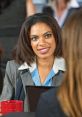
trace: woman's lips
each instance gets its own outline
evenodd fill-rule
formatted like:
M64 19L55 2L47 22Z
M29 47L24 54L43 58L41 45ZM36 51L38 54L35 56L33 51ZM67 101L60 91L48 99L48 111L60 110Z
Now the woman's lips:
M37 50L42 54L46 54L49 50L49 48L44 48Z

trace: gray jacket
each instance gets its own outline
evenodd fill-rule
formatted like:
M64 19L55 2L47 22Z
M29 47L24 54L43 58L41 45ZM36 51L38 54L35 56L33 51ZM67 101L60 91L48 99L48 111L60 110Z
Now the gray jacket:
M23 87L26 95L26 93L25 86L32 85L34 85L34 83L31 77L31 74L29 70L27 69L28 70L23 69L19 70L17 69L21 66L18 64L13 60L12 61L8 61L6 68L5 76L4 81L3 89L2 93L0 97L0 101L7 100L13 99L11 98L15 95L16 91L16 83L18 78L21 78L23 85ZM63 72L57 72L57 73L53 78L52 82L52 86L59 87L60 86L63 79ZM27 101L27 97L25 97L24 106L24 111L27 112L28 110L27 104L28 106L27 102L28 103ZM65 71L64 67L65 67L63 62L63 70L59 70L61 71Z

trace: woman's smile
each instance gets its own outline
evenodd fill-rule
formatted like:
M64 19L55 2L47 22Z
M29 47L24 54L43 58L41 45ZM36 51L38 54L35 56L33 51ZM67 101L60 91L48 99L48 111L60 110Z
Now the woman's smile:
M49 50L51 48L42 48L37 50L40 52L38 53L42 54L46 54Z

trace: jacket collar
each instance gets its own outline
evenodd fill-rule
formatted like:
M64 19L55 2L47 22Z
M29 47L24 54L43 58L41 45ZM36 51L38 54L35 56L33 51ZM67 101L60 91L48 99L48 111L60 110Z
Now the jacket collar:
M60 57L62 58L55 58L53 66L53 69L55 73L58 73L59 70L64 71L66 71L65 65L65 61L64 58ZM27 65L27 63L25 61L18 69L18 70L22 70L29 69L30 73L31 72L37 67L36 63L32 63L31 66Z
M66 71L65 65L65 61L64 58L60 57L62 58L56 58L54 61L53 69L55 73L58 73L59 70L64 71Z
M32 63L30 67L25 61L18 69L18 70L22 70L29 69L30 73L31 72L36 68L36 63Z

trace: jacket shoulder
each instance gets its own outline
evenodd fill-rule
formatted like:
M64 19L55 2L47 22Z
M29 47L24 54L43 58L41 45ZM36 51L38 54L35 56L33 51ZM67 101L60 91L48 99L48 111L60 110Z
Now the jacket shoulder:
M9 61L8 61L6 66L5 77L6 78L10 80L13 84L11 85L15 84L15 82L17 78L18 74L19 76L19 71L18 70L19 64L18 64L13 60Z
M21 66L19 64L14 61L16 60L11 60L7 62L7 66L13 67L12 66L17 68L17 67Z
M6 71L12 73L12 74L18 71L18 67L21 66L14 61L16 60L10 60L12 61L8 61L6 67Z

